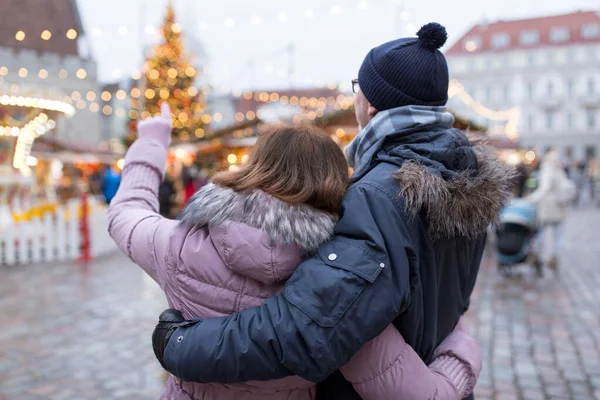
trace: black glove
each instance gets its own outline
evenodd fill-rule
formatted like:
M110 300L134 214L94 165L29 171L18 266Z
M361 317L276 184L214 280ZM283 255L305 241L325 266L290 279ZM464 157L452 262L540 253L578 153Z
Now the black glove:
M166 369L163 360L165 350L174 331L180 327L185 320L180 311L172 309L167 309L160 314L158 323L154 330L152 337L153 350L156 357L164 369Z

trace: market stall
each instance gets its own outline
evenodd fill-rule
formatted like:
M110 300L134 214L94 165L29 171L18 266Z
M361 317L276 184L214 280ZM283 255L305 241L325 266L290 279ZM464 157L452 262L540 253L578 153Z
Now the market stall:
M36 178L34 167L38 164L37 159L31 155L32 146L37 138L41 137L56 127L56 119L63 117L71 117L75 112L73 106L61 100L60 94L15 87L6 87L0 84L0 220L5 228L11 220L12 214L21 212L34 202Z

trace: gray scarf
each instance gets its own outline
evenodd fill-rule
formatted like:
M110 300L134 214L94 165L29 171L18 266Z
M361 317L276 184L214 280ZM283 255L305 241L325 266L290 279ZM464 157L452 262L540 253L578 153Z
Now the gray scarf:
M445 107L416 106L410 105L378 112L375 116L352 141L344 150L349 165L353 168L356 176L361 176L364 171L369 165L374 156L380 151L388 135L400 133L405 130L413 129L424 126L438 124L447 124L449 129L455 120L451 113L445 111Z

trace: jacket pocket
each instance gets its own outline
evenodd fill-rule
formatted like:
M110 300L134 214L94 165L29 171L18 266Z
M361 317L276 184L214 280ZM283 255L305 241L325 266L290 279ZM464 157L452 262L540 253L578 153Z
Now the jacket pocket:
M375 281L383 269L387 267L388 260L386 255L375 255L367 249L351 240L341 238L337 238L332 241L322 245L314 257L305 261L287 283L284 292L286 299L310 318L321 327L334 327L341 318L367 286Z

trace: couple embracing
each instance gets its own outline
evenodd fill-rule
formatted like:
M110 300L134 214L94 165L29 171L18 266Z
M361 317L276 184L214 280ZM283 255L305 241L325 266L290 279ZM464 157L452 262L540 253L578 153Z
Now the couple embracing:
M162 313L153 336L154 353L171 375L163 399L371 399L460 399L471 395L481 368L481 351L461 320L468 307L484 249L486 227L495 220L510 191L511 172L487 148L470 142L462 132L452 128L453 116L445 111L449 81L447 63L439 49L447 38L443 26L433 23L423 26L415 38L404 38L383 44L369 51L353 83L356 116L361 130L344 152L322 131L310 125L274 125L260 135L247 163L236 171L221 172L193 196L177 222L158 216L157 191L162 179L172 130L169 108L163 103L163 115L139 123L139 137L126 156L121 186L109 209L110 233L122 250L163 288L171 309Z

